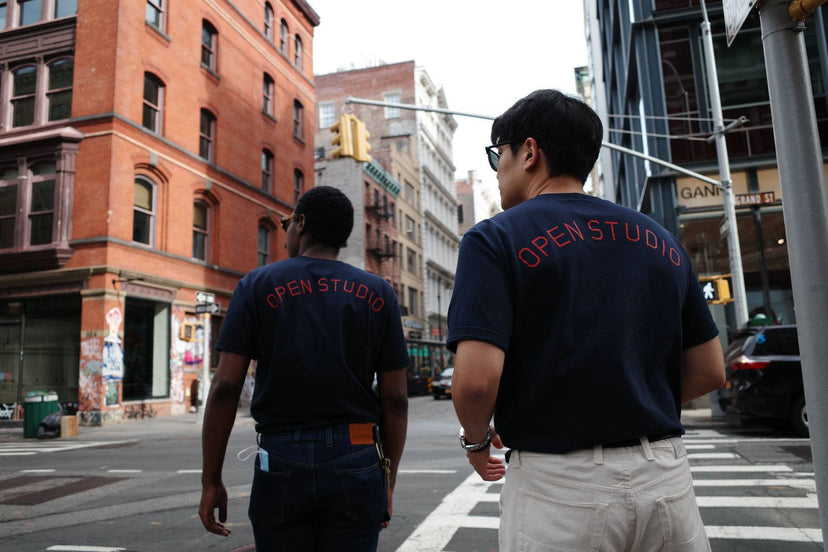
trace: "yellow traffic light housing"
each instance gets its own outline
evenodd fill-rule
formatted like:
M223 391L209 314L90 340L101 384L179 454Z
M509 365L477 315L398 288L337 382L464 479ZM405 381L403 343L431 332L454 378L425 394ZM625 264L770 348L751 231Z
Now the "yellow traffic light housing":
M353 122L354 126L353 130L354 138L354 159L361 162L370 162L371 158L369 154L371 147L368 141L370 135L364 122L354 117Z
M729 278L732 276L729 274L724 274L720 275L699 277L699 281L701 286L704 297L708 304L725 304L733 301L731 295Z
M335 123L330 128L332 133L331 140L332 145L336 146L332 153L333 158L344 157L354 157L354 145L353 126L352 121L356 119L353 115L345 113L341 115Z

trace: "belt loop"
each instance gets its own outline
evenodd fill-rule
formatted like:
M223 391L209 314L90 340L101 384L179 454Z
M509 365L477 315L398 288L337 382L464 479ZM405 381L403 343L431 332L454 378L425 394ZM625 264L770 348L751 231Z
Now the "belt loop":
M677 459L686 456L687 452L682 438L679 436L675 437L671 437L669 440L674 450L676 460Z
M599 444L593 446L594 457L594 461L595 465L604 465L603 446Z
M521 463L521 450L510 449L509 460L509 469L516 469L520 467Z
M332 438L332 431L331 426L326 426L325 429L325 438L326 446L330 448L330 446L331 448L333 443Z
M654 461L655 459L649 440L646 436L643 436L638 439L640 439L641 445L644 451L645 458L649 461Z
M294 448L299 446L302 430L300 429L296 429L297 430L294 430L293 440L293 444Z

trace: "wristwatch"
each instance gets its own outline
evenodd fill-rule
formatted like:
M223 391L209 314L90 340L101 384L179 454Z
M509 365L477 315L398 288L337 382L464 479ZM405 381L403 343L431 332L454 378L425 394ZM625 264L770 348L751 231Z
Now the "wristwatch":
M492 435L491 426L489 426L482 441L478 443L468 443L465 438L464 429L461 428L459 438L462 448L468 452L479 452L485 450L491 444Z

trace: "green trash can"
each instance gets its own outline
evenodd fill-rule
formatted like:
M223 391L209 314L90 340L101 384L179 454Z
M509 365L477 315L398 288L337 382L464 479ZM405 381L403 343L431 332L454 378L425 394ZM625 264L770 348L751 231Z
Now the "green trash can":
M52 413L60 411L57 394L53 392L36 391L32 391L27 393L24 399L24 438L31 438L36 437L41 420L46 416Z

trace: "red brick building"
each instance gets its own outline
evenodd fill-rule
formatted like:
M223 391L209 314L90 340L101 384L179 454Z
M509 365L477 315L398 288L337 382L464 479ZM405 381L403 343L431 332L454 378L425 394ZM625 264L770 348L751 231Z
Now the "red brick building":
M0 3L0 264L0 336L0 403L19 403L29 390L56 390L61 402L78 403L82 423L97 424L138 416L186 412L205 354L203 316L195 314L196 292L207 292L224 309L239 278L253 267L285 257L283 236L277 232L279 218L290 212L299 193L312 186L315 98L312 68L313 31L320 18L305 1L215 0L200 2L101 0L11 0ZM213 335L221 323L213 317Z

